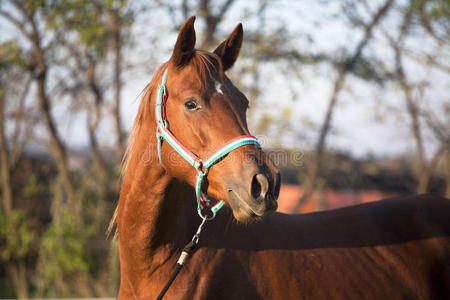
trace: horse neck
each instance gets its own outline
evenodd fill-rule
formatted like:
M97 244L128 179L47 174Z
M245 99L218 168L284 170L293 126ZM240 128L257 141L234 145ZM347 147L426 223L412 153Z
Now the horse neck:
M196 216L194 194L193 188L167 174L158 159L155 132L155 119L150 117L154 114L149 113L148 120L143 121L138 133L139 138L135 142L124 178L119 203L117 221L121 259L146 267L145 264L157 265L168 259L168 257L178 252L189 240L199 222L199 218ZM142 261L137 262L136 257L141 257Z

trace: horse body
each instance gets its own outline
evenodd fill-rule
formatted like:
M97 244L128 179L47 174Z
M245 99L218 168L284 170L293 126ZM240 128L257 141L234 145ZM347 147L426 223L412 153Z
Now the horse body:
M279 188L279 176L273 163L255 146L247 145L230 153L211 168L202 190L216 199L223 199L227 205L214 220L207 222L196 251L183 268L166 294L166 299L390 299L443 299L450 294L450 200L432 196L418 196L402 199L393 199L330 211L301 215L271 214ZM171 59L159 69L147 89L139 110L128 151L126 166L117 213L117 228L119 243L121 270L121 282L118 299L155 299L169 278L182 249L192 238L201 220L195 210L195 170L164 142L162 146L162 165L158 159L154 100L158 83L164 70L168 70L167 87L168 95L167 114L170 129L179 140L202 158L231 138L248 133L245 118L246 99L231 83L222 72L232 66L242 42L242 29L239 25L228 38L211 55L194 50L195 36L192 17L182 27ZM192 103L199 106L192 110Z
M447 199L430 196L420 196L410 198L385 200L331 211L301 215L288 215L276 213L252 224L244 225L235 223L229 210L222 211L212 222L207 223L198 249L180 273L166 295L166 299L445 299L450 293L450 218L450 203ZM160 202L162 214L152 217L164 231L155 232L154 239L134 240L131 257L124 257L123 261L136 260L140 255L145 256L139 263L139 270L122 269L122 281L120 299L155 299L170 276L182 247L189 241L199 222L194 209L195 199L186 200L186 194L193 194L192 187L175 180L170 182L166 198L162 192ZM142 227L133 227L138 232L148 230L149 220L145 218L147 208L134 218L142 221Z
M401 199L394 199L332 211L302 215L290 215L276 214L246 228L235 224L228 229L224 224L213 224L206 230L202 246L211 249L227 249L219 252L224 258L220 265L211 262L216 268L216 283L212 278L208 285L211 293L204 299L212 299L216 295L226 295L223 299L399 299L409 298L428 299L443 299L450 291L450 260L449 243L450 225L448 217L450 213L450 204L447 199L423 196ZM198 260L189 266L195 269L195 264L209 264L201 260L202 254L196 253ZM253 296L249 298L243 297L246 293ZM209 276L207 270L203 270L205 276ZM224 287L234 287L227 291Z

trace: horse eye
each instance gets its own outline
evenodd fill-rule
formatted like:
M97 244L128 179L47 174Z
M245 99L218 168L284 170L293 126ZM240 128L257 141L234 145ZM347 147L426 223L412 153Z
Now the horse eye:
M200 107L195 100L189 100L184 104L186 108L186 109L191 110L196 110L200 109Z

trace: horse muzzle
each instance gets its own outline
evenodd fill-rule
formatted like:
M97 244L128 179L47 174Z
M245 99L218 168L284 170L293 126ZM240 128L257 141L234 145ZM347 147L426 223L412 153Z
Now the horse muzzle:
M249 180L234 181L227 184L228 201L233 211L234 217L240 222L248 222L258 218L272 214L278 208L277 200L280 188L280 176L278 172L274 174L266 173L262 173L255 173L250 176L243 176L251 179Z

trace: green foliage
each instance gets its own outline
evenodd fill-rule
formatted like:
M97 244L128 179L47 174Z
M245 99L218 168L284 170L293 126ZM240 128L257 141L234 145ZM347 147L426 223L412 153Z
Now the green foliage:
M66 211L60 223L53 222L47 229L40 239L39 260L34 281L37 288L36 294L41 297L50 296L62 296L71 297L79 294L75 287L71 287L71 282L85 278L92 262L92 258L86 246L87 240L91 234L90 230L84 228L80 229L75 223L70 212Z
M8 69L13 66L18 65L23 65L25 61L21 51L16 41L12 40L9 40L2 43L0 43L0 70Z
M425 18L429 21L436 21L445 23L449 24L450 8L450 1L446 0L412 0L410 8L423 14Z
M51 7L49 13L49 21L48 26L51 28L65 27L68 31L77 32L79 43L83 44L94 51L99 55L103 55L107 36L107 31L105 27L101 22L102 8L96 1L73 1L75 0L65 1L56 0L51 2Z
M87 271L89 264L89 255L85 252L84 241L89 234L83 230L77 230L75 224L72 219L70 214L67 214L63 224L52 223L41 239L41 250L52 254L53 258L57 261L58 265L64 270L69 272L76 271ZM52 271L50 267L47 274L51 276Z
M18 210L14 210L9 213L0 213L0 260L5 261L23 259L29 252L33 240L36 234L32 229L30 219L25 212Z
M38 176L34 173L32 173L29 178L28 181L28 183L23 189L24 196L30 197L37 196L43 192L44 190L44 188L40 185L39 184L37 177Z
M33 296L40 297L104 297L113 295L117 292L119 268L113 263L118 263L118 259L105 235L105 229L113 210L112 203L100 197L98 175L95 171L87 168L77 185L77 191L75 199L83 208L83 224L81 225L74 219L70 210L66 207L53 207L53 211L58 211L58 216L49 224L39 238L40 245L38 261L34 271L32 281L36 288ZM60 202L54 199L61 196L57 193L59 184L54 184L53 205ZM109 179L114 180L116 175L111 172L107 175ZM30 178L28 185L32 187L34 179ZM27 189L33 191L34 187ZM115 200L117 195L112 196Z
M66 32L73 32L77 34L78 43L85 46L95 54L101 57L104 56L108 48L108 43L113 33L113 19L115 14L119 17L119 21L122 28L132 23L132 15L124 10L129 1L123 0L93 1L83 0L71 0L67 1L59 0L52 0L49 10L49 21L48 26L51 28L57 28L62 27L66 29Z
M42 297L76 297L111 296L117 292L119 270L117 252L106 239L105 229L113 210L113 200L117 199L117 191L113 187L117 178L113 167L107 168L104 185L99 189L99 175L85 166L83 180L79 180L75 170L72 177L76 191L75 201L82 210L82 218L73 219L72 212L67 210L66 196L61 187L55 166L50 172L43 170L50 165L51 159L36 163L32 162L28 165L22 159L13 170L12 182L15 206L36 208L31 216L19 211L15 211L8 215L0 214L0 261L10 263L20 262L26 264L27 281L32 283L31 295ZM130 39L127 31L133 23L134 15L128 7L128 0L26 0L19 3L22 11L11 2L1 6L2 10L10 12L26 29L21 31L18 26L14 26L21 35L13 40L0 42L0 81L0 92L4 91L9 96L15 84L20 84L23 72L34 78L33 58L29 37L33 34L33 27L30 22L34 21L49 69L60 63L69 69L72 65L74 54L78 54L83 63L87 61L107 67L106 54L112 50L112 41L118 41L124 48ZM8 278L4 280L4 268L1 262L0 271L0 298L11 295L4 286L10 287L14 284ZM38 101L30 96L30 112ZM50 100L59 101L58 96L52 94ZM6 18L1 17L0 22L9 22ZM13 101L13 97L5 97L6 101ZM24 34L26 30L30 35Z
M49 1L47 0L26 0L24 1L23 2L23 6L26 7L27 11L28 11L31 13L35 13L41 9L47 6L47 5Z

